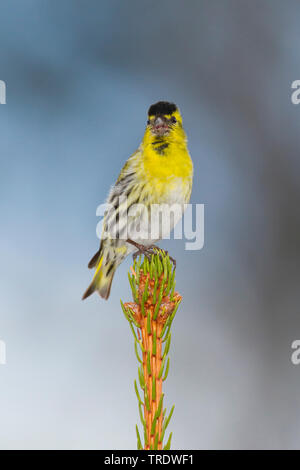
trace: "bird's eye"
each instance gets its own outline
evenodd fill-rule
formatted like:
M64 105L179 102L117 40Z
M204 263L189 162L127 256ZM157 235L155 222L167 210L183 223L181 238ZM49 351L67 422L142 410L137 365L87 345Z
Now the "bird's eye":
M170 120L172 123L176 123L177 121L175 117L173 115Z
M148 126L150 124L150 120L148 118L147 123Z

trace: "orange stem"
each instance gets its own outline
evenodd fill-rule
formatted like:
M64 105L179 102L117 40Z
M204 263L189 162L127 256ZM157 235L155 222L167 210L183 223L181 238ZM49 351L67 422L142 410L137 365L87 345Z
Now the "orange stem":
M179 294L175 293L171 302L169 295L163 298L161 304L157 318L154 319L155 304L153 301L154 279L150 279L149 273L145 274L141 269L139 277L138 294L139 303L130 302L125 304L125 308L130 308L134 315L136 321L140 326L142 344L144 351L142 354L142 366L144 374L145 385L144 392L144 418L146 425L146 431L147 440L144 447L145 450L155 449L155 438L158 434L157 450L161 450L163 445L161 439L163 423L163 405L158 417L157 412L163 394L162 390L163 374L159 379L159 375L162 364L162 338L160 338L161 333L166 322L173 311L177 301L181 299ZM148 278L148 298L144 305L145 315L142 315L141 305L146 281ZM156 300L163 281L163 276L161 276L158 281ZM156 333L156 351L153 351L153 338ZM150 313L150 331L148 334L147 319ZM150 406L150 411L146 405L146 395L148 398ZM152 425L155 416L157 418L152 432ZM150 354L150 370L149 372L148 357ZM155 398L153 395L153 386L155 390Z

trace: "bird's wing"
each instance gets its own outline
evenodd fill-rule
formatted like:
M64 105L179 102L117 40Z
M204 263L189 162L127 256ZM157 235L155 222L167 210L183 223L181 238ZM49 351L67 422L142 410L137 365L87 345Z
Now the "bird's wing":
M120 239L127 240L126 233L130 225L138 225L143 216L142 210L136 210L134 215L130 215L130 210L134 204L143 203L143 195L144 183L140 181L137 175L137 168L140 162L141 151L139 148L126 162L115 184L111 189L107 201L108 206L104 218L103 229L106 235L108 235L115 239Z

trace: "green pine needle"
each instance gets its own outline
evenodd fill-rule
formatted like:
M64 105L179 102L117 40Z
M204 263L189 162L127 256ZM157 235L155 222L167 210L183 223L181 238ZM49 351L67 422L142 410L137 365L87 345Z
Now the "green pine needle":
M165 381L167 377L169 372L170 358L168 357L167 363L164 376L163 379L163 381Z
M163 393L160 398L159 404L155 414L156 418L158 419L160 415L162 410L162 407L164 395Z
M156 399L156 381L154 375L152 378L152 400L155 401Z
M155 430L157 418L155 417L154 417L152 422L151 431L151 435L152 437L155 433Z
M157 450L158 448L158 437L159 439L158 431L155 436L154 446L154 450Z
M150 353L148 350L147 355L147 367L148 375L151 376L151 368Z
M121 307L125 317L127 320L128 321L130 321L126 310L124 305L121 299L120 300Z
M153 305L157 304L156 303L157 292L158 282L158 278L155 279L155 280L153 292Z
M145 402L147 410L149 411L151 410L150 405L149 399L146 387L145 389L145 394L144 392L145 398Z
M141 403L139 403L139 409L140 419L144 429L145 432L146 429L146 423L143 416L142 407Z
M172 433L173 432L171 432L168 439L167 443L164 447L163 450L170 450L171 445Z
M145 380L144 376L143 367L141 366L138 370L139 382L142 390L146 389L145 388Z
M136 380L135 379L134 384L136 394L139 404L144 405L141 399L138 389Z
M144 318L146 314L145 311L144 304L145 300L144 302L144 297L142 297L141 304L141 311Z
M138 344L139 344L143 353L145 352L145 349L141 341L142 340L138 340Z
M147 331L148 335L151 335L151 317L150 310L148 310L147 321Z
M165 323L165 324L160 334L160 338L161 338L163 337L167 327L168 327L170 320L170 316Z
M142 364L142 361L140 357L139 356L137 345L137 341L136 340L134 344L135 352L136 356L139 363Z
M170 421L174 411L175 405L173 405L170 412L168 417L165 422L163 428L164 426L165 431Z
M156 329L153 333L152 346L152 352L153 356L156 356L156 342L157 336Z
M166 358L166 356L165 356L162 361L161 367L158 375L158 379L160 379L162 375L164 369Z
M166 344L164 350L163 357L166 357L168 353L170 348L171 338L171 332L170 332L167 337Z
M144 304L148 299L148 288L149 278L147 277L144 290L143 294Z
M138 339L133 327L131 322L129 322L129 325L134 337L137 342L138 340Z
M138 450L142 450L143 448L141 442L139 431L137 424L136 426L137 442L137 446Z

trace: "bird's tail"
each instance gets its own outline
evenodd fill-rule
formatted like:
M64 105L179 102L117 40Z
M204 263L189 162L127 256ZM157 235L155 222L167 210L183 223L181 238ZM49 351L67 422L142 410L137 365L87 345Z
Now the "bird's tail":
M88 297L93 293L97 291L102 298L108 299L114 274L117 266L115 262L111 261L103 263L103 253L101 256L99 252L99 259L97 262L97 267L93 279L91 283L83 295L82 300L86 299Z

